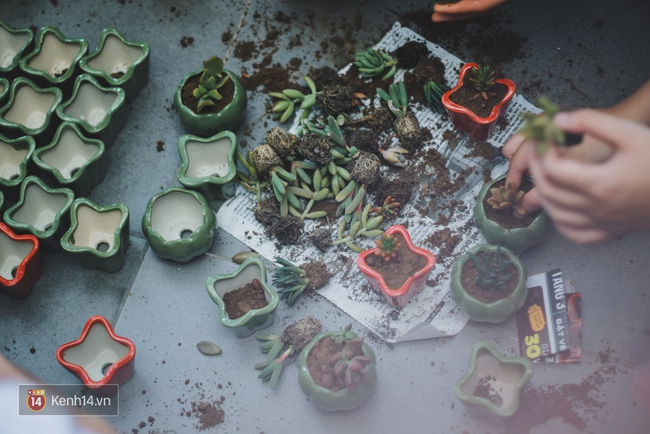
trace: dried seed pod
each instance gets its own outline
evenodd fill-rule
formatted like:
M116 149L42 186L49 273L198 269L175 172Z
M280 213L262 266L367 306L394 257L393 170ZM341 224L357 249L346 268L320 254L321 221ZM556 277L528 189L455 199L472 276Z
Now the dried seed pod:
M256 168L259 174L264 177L268 176L271 169L282 164L282 161L272 147L266 144L262 144L254 148L251 152L251 157Z
M322 166L327 165L331 159L331 147L326 137L322 135L311 133L313 134L308 134L303 137L300 142L300 151L306 158Z
M378 156L365 151L360 151L350 164L349 169L352 178L361 184L370 185L374 183L379 177L380 161Z
M298 137L292 134L286 130L280 127L275 127L267 132L266 137L266 143L273 148L273 149L279 157L283 157L292 153L297 147L299 141Z

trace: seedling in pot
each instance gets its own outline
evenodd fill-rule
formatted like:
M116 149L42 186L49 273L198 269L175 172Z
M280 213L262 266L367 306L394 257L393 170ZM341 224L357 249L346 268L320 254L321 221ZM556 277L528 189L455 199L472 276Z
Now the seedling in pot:
M224 63L222 59L214 56L203 62L204 69L198 85L193 91L193 96L199 100L197 107L197 113L201 113L201 111L207 107L216 105L216 101L222 100L223 96L219 93L219 89L228 81L229 76L223 72Z
M376 255L382 257L384 261L388 262L396 256L401 244L395 235L387 233L384 233L380 239L373 240L377 246L377 250L373 253Z
M387 80L394 76L397 70L397 60L385 52L380 50L369 48L369 49L356 53L356 59L354 63L364 77L374 77L380 75L387 69L389 69L382 78L383 81Z
M471 69L468 78L477 93L474 95L473 99L481 99L486 102L490 96L497 96L493 89L496 83L495 71L491 66L485 65L479 65ZM486 107L487 103L483 102L481 107Z
M259 363L255 365L255 369L262 371L257 376L265 382L268 381L271 388L276 387L286 359L295 352L299 352L321 331L321 323L316 319L312 317L306 317L293 323L286 328L281 336L264 332L258 333L256 336L258 340L262 341L261 348L262 352L267 353L267 360ZM286 350L282 351L286 346ZM282 353L278 358L281 351Z
M569 133L565 132L556 126L553 120L559 110L559 106L553 103L547 97L541 96L538 99L538 105L544 112L537 114L525 112L520 115L526 121L520 131L524 137L537 143L537 150L539 155L545 154L549 146L554 143L560 146L569 146L577 144L581 142L583 138L581 134Z
M521 202L525 193L523 190L517 190L513 182L509 182L507 185L503 185L498 187L494 187L489 190L491 195L487 200L488 204L495 210L501 210L514 209L517 214L521 215L525 214L525 210L522 205Z
M477 275L474 283L479 286L486 289L501 290L505 290L507 282L516 274L516 270L507 274L506 271L513 264L501 251L500 246L493 252L482 253L481 258L472 252L468 252L477 269Z
M350 324L336 336L334 340L336 344L343 344L341 351L333 355L331 361L336 363L334 367L334 373L346 386L349 391L354 391L358 384L365 382L367 379L364 369L373 359L364 355L362 348L364 339L351 334L351 324Z

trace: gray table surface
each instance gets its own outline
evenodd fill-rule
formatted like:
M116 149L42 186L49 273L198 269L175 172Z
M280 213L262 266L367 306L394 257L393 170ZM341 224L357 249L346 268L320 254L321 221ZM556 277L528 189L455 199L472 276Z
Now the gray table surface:
M0 296L0 339L2 354L18 366L50 384L79 383L78 379L59 365L54 357L57 347L78 337L86 320L97 313L108 317L118 334L132 339L137 347L135 376L120 389L120 415L109 420L121 432L195 432L203 427L196 414L182 415L193 403L222 401L226 420L209 431L250 433L389 432L483 433L516 432L647 432L649 403L641 401L635 387L650 368L650 337L647 252L648 233L631 235L593 247L575 246L555 233L521 257L532 274L561 266L570 284L583 294L583 359L580 364L559 366L537 365L530 386L540 391L554 388L559 403L571 408L574 419L562 420L567 411L549 411L550 421L533 411L515 424L494 423L470 416L453 394L453 382L467 370L469 350L475 342L488 341L509 356L518 353L515 320L496 325L469 323L456 337L392 344L371 340L378 357L379 380L374 393L357 411L331 414L317 409L299 390L295 362L287 366L275 391L257 379L253 365L264 358L254 337L236 339L218 324L215 306L208 300L204 287L208 275L236 269L229 257L247 247L222 230L208 253L184 265L161 259L150 250L140 227L146 204L153 195L177 183L176 174L180 160L175 144L185 131L171 106L173 94L182 76L214 53L225 55L229 70L254 72L264 55L283 66L295 57L302 61L301 71L325 65L339 67L350 61L353 53L377 42L396 20L422 34L465 61L490 61L490 50L503 43L512 45L513 55L496 61L530 102L542 92L565 107L604 107L619 101L647 80L650 63L648 52L650 5L642 1L612 2L601 0L578 2L516 0L490 18L453 26L437 26L426 22L431 6L429 1L220 1L68 0L34 1L2 0L0 15L13 28L56 25L66 37L86 37L93 51L103 28L116 27L131 41L147 41L151 47L150 82L128 107L128 121L108 152L106 179L91 192L90 199L100 204L123 203L130 208L130 241L125 268L114 274L85 269L62 252L43 254L43 272L31 295L23 301ZM324 299L316 296L302 301L290 310L282 301L272 331L280 332L291 322L309 314L318 317L328 329L341 328L354 320ZM272 122L267 115L268 97L259 92L249 92L249 110L236 133L252 146L260 142ZM202 339L219 343L224 354L211 358L198 353L194 345ZM254 57L244 60L237 57L235 47L246 41L259 44ZM565 385L586 386L586 399L579 399ZM274 43L261 43L276 30L280 30ZM194 43L183 49L181 38L194 37ZM364 337L369 333L357 323L355 329ZM156 152L158 141L164 142L164 151Z

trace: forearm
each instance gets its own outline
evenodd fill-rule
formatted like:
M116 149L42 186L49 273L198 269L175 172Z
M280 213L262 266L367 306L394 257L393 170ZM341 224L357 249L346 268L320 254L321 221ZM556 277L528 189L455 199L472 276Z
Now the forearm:
M607 113L640 123L647 126L650 126L650 80L649 80L630 96L624 100L610 108L603 110Z

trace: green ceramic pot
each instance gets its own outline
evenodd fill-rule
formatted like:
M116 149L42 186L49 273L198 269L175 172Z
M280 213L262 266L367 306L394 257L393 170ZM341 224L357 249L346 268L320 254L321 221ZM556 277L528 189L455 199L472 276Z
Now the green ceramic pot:
M456 395L463 403L467 405L470 412L482 417L487 416L497 420L515 414L519 405L521 392L529 381L533 373L533 364L527 359L519 357L505 357L497 351L495 347L488 343L483 342L475 344L471 351L469 371L457 380L454 385L454 391Z
M121 87L126 93L127 102L133 101L144 86L148 83L150 46L146 43L128 41L120 32L113 28L106 28L101 32L98 47L94 52L80 59L80 68L85 72L94 76L106 87Z
M28 28L18 29L13 29L4 21L0 18L0 76L8 78L13 78L20 73L19 64L20 59L27 53L31 51L34 45L34 34L32 30Z
M215 214L202 194L198 192L175 187L155 195L148 203L142 222L142 229L153 251L160 257L181 262L186 262L206 252L211 246L214 240L217 225Z
M468 253L461 255L452 267L450 284L451 288L451 296L464 310L472 320L482 322L499 323L505 321L523 306L527 295L526 278L526 272L524 267L520 260L508 249L502 246L488 245L478 245L469 250L476 255L482 251L495 252L498 248L512 262L517 270L517 285L510 295L499 300L489 303L484 302L477 299L466 291L462 283L461 276L465 263L472 259Z
M11 82L9 101L0 108L0 125L5 136L12 138L17 138L27 135L33 137L37 146L42 146L49 142L60 121L54 114L62 100L62 91L55 87L41 88L26 77L18 77Z
M493 184L505 178L505 174L488 183L484 184L479 193L474 209L474 216L475 224L490 244L502 245L515 252L519 253L543 240L550 226L550 219L547 214L543 211L537 216L529 226L521 228L506 229L493 220L487 218L483 204L485 198Z
M2 77L1 79L0 77L0 107L4 106L5 104L8 100L10 88L10 81L6 78Z
M106 147L110 147L126 122L125 91L118 87L104 87L92 76L88 74L81 74L75 79L72 97L60 105L56 110L58 117L62 120L76 124L91 137L102 141Z
M191 109L183 104L181 98L181 92L183 87L190 78L195 76L201 74L203 70L194 71L183 78L174 96L174 105L182 123L188 132L205 137L212 136L219 132L226 130L231 131L235 129L242 119L247 105L247 97L244 89L236 75L231 71L224 69L234 84L234 95L231 103L218 113L197 114Z
M4 212L4 222L18 233L30 233L38 238L44 248L53 251L60 250L60 240L63 233L68 228L69 218L68 212L74 199L74 192L67 188L50 188L40 179L34 176L27 176L21 186L19 201Z
M28 166L36 146L34 140L31 136L25 136L15 139L10 139L0 135L0 167L0 191L4 192L9 199L18 200L21 185L28 173Z
M267 282L267 274L265 265L261 259L255 257L246 259L233 273L225 274L216 274L209 277L206 282L206 288L209 295L219 308L219 320L221 324L230 330L238 337L246 337L258 330L266 328L273 324L276 309L279 302L279 297L277 293ZM259 280L264 290L268 304L260 309L252 309L240 318L232 319L228 317L223 299L223 295L240 288L253 281L253 279Z
M74 123L64 122L59 127L55 133L53 141L49 145L34 150L33 159L36 166L53 177L59 185L72 189L77 196L87 196L98 183L104 178L106 170L105 157L105 145L99 140L86 137Z
M216 200L226 200L234 195L236 185L234 181L237 171L235 156L237 149L237 140L236 135L229 131L223 131L211 137L203 138L192 135L184 135L179 139L178 148L181 160L181 166L178 173L178 179L181 184L189 189L197 190L204 194L209 201Z
M74 79L78 75L79 67L79 60L88 53L88 42L83 38L66 38L56 27L48 26L40 29L35 37L35 45L34 50L19 61L20 69L37 84L42 87L56 86L61 89L65 97L69 97Z
M320 333L314 337L306 347L302 349L298 357L299 377L299 383L303 392L321 409L329 411L345 411L352 410L360 406L372 392L375 386L377 377L376 370L376 358L374 352L370 346L364 341L362 348L363 354L371 359L371 362L364 367L364 371L368 380L361 383L351 392L347 389L343 389L337 392L333 392L328 389L315 384L307 366L307 358L313 346L324 337L337 335L341 332L335 332L329 331Z
M76 258L84 267L94 269L101 269L108 272L116 272L123 267L129 242L129 210L124 204L115 204L107 206L101 206L85 198L78 198L73 203L70 210L71 222L70 228L61 239L62 248Z

